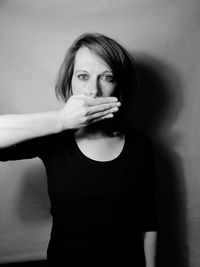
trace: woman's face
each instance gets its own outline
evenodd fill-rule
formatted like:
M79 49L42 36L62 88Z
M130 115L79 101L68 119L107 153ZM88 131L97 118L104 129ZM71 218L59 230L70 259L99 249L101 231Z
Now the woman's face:
M113 74L112 70L110 68L102 59L98 57L93 53L86 47L81 47L77 52L75 58L75 62L71 85L72 85L72 95L84 94L85 96L96 97L102 96L105 97L113 95L115 90L116 84Z

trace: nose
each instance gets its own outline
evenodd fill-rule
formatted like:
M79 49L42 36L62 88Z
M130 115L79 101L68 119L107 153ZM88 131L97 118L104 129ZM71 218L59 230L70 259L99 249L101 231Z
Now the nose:
M99 82L97 78L93 78L95 79L91 79L88 83L86 87L86 92L84 93L88 96L95 97L97 97L101 95L101 90Z

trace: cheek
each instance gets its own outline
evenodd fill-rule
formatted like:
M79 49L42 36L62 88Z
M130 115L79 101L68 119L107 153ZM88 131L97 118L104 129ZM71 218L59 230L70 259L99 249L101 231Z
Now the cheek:
M79 82L75 79L74 78L73 76L72 79L71 84L72 94L75 95L79 94L81 90Z
M102 95L106 97L106 96L110 96L114 94L116 86L115 84L109 83L102 83L101 90Z

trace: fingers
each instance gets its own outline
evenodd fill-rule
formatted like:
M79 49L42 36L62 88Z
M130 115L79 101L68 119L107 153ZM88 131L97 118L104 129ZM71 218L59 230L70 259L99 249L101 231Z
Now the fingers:
M93 114L89 116L89 120L92 120L97 118L106 116L112 114L113 116L113 113L117 112L119 110L118 107L112 107L114 108L109 108L109 109L94 113Z
M82 110L84 111L84 115L88 116L92 115L92 118L95 118L99 116L106 115L113 112L118 111L118 107L122 106L121 105L121 104L116 97L99 97L95 98L86 96L81 94L75 96L73 97L82 101ZM93 114L98 113L95 115Z
M103 104L107 104L111 103L110 104L118 102L118 99L115 97L99 97L95 98L90 97L86 98L85 99L86 105L91 106L101 105Z
M70 113L72 118L71 120L74 119L76 128L80 127L82 125L87 125L95 122L98 121L106 119L111 118L114 116L113 114L118 111L121 104L116 97L100 97L94 98L79 94L71 97L66 105L68 113Z
M97 113L106 111L104 112L106 112L110 110L112 112L113 109L114 111L116 107L117 109L116 111L119 109L117 108L121 106L121 103L119 102L116 103L105 104L94 106L89 107L89 108L87 112L88 115L91 115Z
M86 107L90 107L107 104L116 105L114 104L118 103L118 99L115 97L101 97L93 98L95 97L86 96L83 94L77 94L79 95L74 95L70 98L76 99L83 102L81 103Z
M105 119L109 119L114 117L114 115L112 114L107 114L107 115L96 118L91 121L91 123L94 123Z

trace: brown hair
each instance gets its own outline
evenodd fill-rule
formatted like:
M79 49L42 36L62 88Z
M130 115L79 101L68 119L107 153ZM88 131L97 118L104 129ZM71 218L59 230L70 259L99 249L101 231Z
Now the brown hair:
M120 117L122 122L122 117L123 112L128 104L132 98L133 92L137 91L138 78L135 61L128 51L120 44L115 40L104 35L99 33L84 33L76 39L68 50L63 62L60 68L58 73L55 87L55 91L57 98L62 99L65 103L72 94L71 87L71 82L73 74L75 58L77 51L82 47L86 47L96 55L105 61L111 69L113 73L116 84L116 88L114 94L122 103L120 110L115 118L118 118L118 123Z

